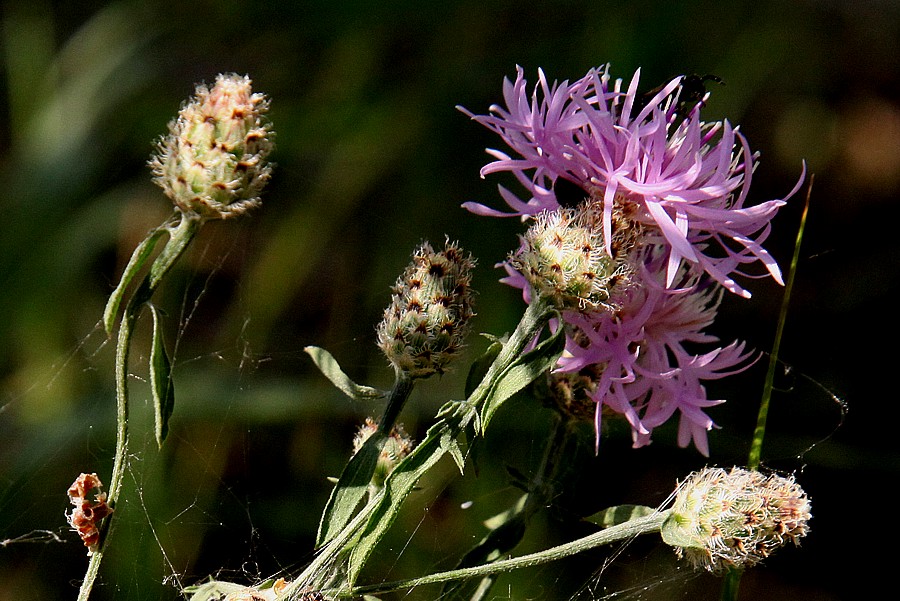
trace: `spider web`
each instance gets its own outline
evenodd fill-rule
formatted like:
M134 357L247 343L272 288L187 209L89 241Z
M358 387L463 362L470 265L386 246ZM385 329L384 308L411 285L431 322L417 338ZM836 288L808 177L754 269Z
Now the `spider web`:
M169 345L177 391L172 434L160 451L153 438L146 369L148 346L136 338L131 358L131 438L126 478L110 540L110 548L92 599L184 599L184 588L211 578L249 585L297 574L311 560L315 527L329 490L325 477L337 475L349 449L349 425L365 416L319 381L306 387L283 386L268 366L296 368L307 359L302 351L258 355L244 333L249 317L245 316L239 330L214 350L198 351L188 342L194 329L210 318L205 309L225 259L208 259L206 247L192 251L207 271L186 284L177 316L174 338ZM35 589L14 588L18 600L74 597L86 563L83 547L63 518L66 483L37 495L50 509L41 527L26 527L35 504L20 508L16 498L39 488L64 465L73 480L79 471L97 471L105 482L113 446L106 425L114 419L113 403L108 394L89 408L86 424L56 433L47 448L33 459L26 476L6 483L0 506L7 518L0 542L0 570L7 575L27 562L27 573L44 583ZM677 564L672 553L656 544L637 539L560 565L555 563L500 576L487 599L568 599L572 601L637 601L718 598L719 582ZM385 581L452 568L461 550L453 544L472 544L485 533L480 523L522 492L482 465L479 473L455 479L452 467L427 479L373 561L378 578ZM73 367L96 377L110 372L111 345L98 322L51 371L32 385L51 392ZM842 425L846 409L842 401L824 386L786 366L783 385L787 394L825 399L839 407L839 417L831 422L834 430ZM527 428L507 430L525 436L510 454L525 456L523 471L540 456L543 442L534 423ZM514 555L546 547L557 523L542 517ZM801 471L805 456L832 434L827 432L782 453L782 462ZM381 599L449 599L434 587L383 594ZM203 387L216 378L215 398L204 398ZM320 446L333 446L347 440L328 460ZM461 537L447 534L454 523L466 525ZM304 394L320 397L315 407L302 404ZM11 398L0 405L0 417L19 400ZM337 420L331 411L317 412L330 405L337 408ZM425 407L437 407L445 399L437 398ZM424 394L446 394L440 386Z

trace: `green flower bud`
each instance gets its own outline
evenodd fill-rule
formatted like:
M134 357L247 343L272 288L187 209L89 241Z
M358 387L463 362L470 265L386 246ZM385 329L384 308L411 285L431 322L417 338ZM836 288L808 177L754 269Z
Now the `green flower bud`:
M469 320L474 314L472 307L471 272L475 264L474 259L453 243L447 242L443 251L435 252L426 241L415 251L412 262L397 281L393 289L392 301L377 329L377 343L396 370L412 378L420 378L444 372L447 365L459 351L469 328Z
M156 155L150 161L155 181L183 213L199 215L203 219L227 218L239 215L259 204L259 195L270 177L271 167L267 158L272 149L273 133L265 117L269 103L263 94L251 93L251 80L246 76L219 74L212 89L199 85L193 98L183 106L178 117L169 123L169 134L159 141Z
M671 516L662 527L662 540L675 547L678 556L683 557L694 566L718 573L730 568L751 567L788 542L799 545L799 539L807 534L810 515L810 503L805 493L793 479L737 468L728 471L718 468L708 468L693 474L681 484L676 494Z
M563 208L538 214L535 222L521 239L521 247L508 259L513 268L524 276L536 293L551 299L559 309L586 312L605 310L615 310L617 297L629 284L633 268L629 255L641 226L626 217L622 209L616 208L613 213L612 240L608 251L603 234L603 217L601 203L589 200L573 208Z

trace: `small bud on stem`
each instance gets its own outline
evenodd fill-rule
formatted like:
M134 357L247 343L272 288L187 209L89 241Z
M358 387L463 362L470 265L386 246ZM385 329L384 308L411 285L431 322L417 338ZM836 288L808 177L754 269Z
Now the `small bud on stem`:
M476 261L454 243L447 242L444 250L436 252L427 241L415 251L412 262L397 281L393 289L392 301L377 329L378 344L396 370L410 378L421 378L443 373L447 365L460 350L468 328L470 318L474 315L472 308L471 272Z
M709 468L693 474L684 481L677 492L671 516L662 529L662 538L693 565L717 573L733 568L751 567L788 542L799 545L799 539L807 534L810 515L810 504L806 495L793 479L737 468L729 470Z
M182 212L199 215L203 219L223 219L238 215L260 204L259 195L270 177L271 171L267 158L272 149L272 132L265 116L268 109L268 101L263 94L251 93L251 81L248 76L219 75L212 89L199 85L194 96L181 110L178 117L169 123L169 134L160 140L157 154L150 162L156 182Z

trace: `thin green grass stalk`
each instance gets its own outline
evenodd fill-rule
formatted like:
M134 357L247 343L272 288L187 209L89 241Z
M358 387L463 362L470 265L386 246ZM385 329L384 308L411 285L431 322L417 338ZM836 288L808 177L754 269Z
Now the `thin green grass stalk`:
M806 223L814 178L811 174L804 207L799 225L792 258L778 320L773 344L768 363L757 421L748 457L747 468L751 470L759 469L763 442L780 347L783 336L787 315L799 258L801 243ZM737 569L732 569L725 575L722 592L721 601L737 601L740 580L742 571Z

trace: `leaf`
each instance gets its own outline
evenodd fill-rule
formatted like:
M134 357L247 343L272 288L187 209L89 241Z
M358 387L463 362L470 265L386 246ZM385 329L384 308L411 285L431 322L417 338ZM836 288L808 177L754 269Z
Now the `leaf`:
M654 508L640 505L624 504L625 505L612 506L585 518L588 521L605 528L626 522L636 518L647 516L655 512Z
M372 387L358 385L354 382L343 372L335 358L327 350L314 346L308 346L303 349L312 359L321 372L340 390L352 399L365 401L383 398L389 393Z
M461 444L460 439L464 437L461 433L459 436L453 436L451 432L448 430L441 433L440 445L442 452L450 455L462 475L464 474L465 461L464 440Z
M105 329L108 335L112 333L119 308L123 299L125 292L134 278L141 270L151 255L154 248L161 235L166 232L165 228L157 228L150 232L146 238L136 247L125 268L118 284L109 297L103 314L103 321Z
M481 411L481 433L485 431L491 419L504 402L531 383L535 379L549 369L553 368L564 349L565 341L564 329L560 327L549 337L538 344L535 348L519 357L502 373L492 387L485 401Z
M317 538L317 547L321 547L339 533L355 515L360 505L368 494L370 483L387 436L379 429L371 435L351 458L343 470L337 484L333 490L321 518Z
M380 494L374 499L363 531L351 550L347 576L349 585L353 586L368 558L378 543L396 519L404 500L415 488L417 481L443 457L445 450L441 443L449 437L455 439L461 431L459 423L447 422L450 420L440 420L429 429L426 436L412 452L398 464L388 477Z
M413 388L414 380L400 377L396 381L375 432L367 438L360 449L353 455L343 471L322 515L318 536L318 544L323 545L339 533L355 515L360 504L369 493L382 451L393 429L395 421L407 400Z
M168 422L174 408L174 388L171 376L171 365L165 348L160 320L160 312L157 307L150 305L153 321L153 332L151 348L150 369L150 378L152 395L155 412L155 431L157 443L161 447L168 433Z
M492 341L486 351L473 362L467 375L465 386L465 394L467 398L469 397L484 377L492 364L503 347L503 342L499 340L495 337L487 334L482 334Z
M486 520L485 524L490 530L480 542L466 553L456 568L463 568L486 564L498 560L520 543L526 530L526 517L524 511L528 497L525 493L514 506L501 513ZM447 598L453 600L481 600L490 590L496 579L496 574L476 579L467 579L447 583L442 590L441 598Z

